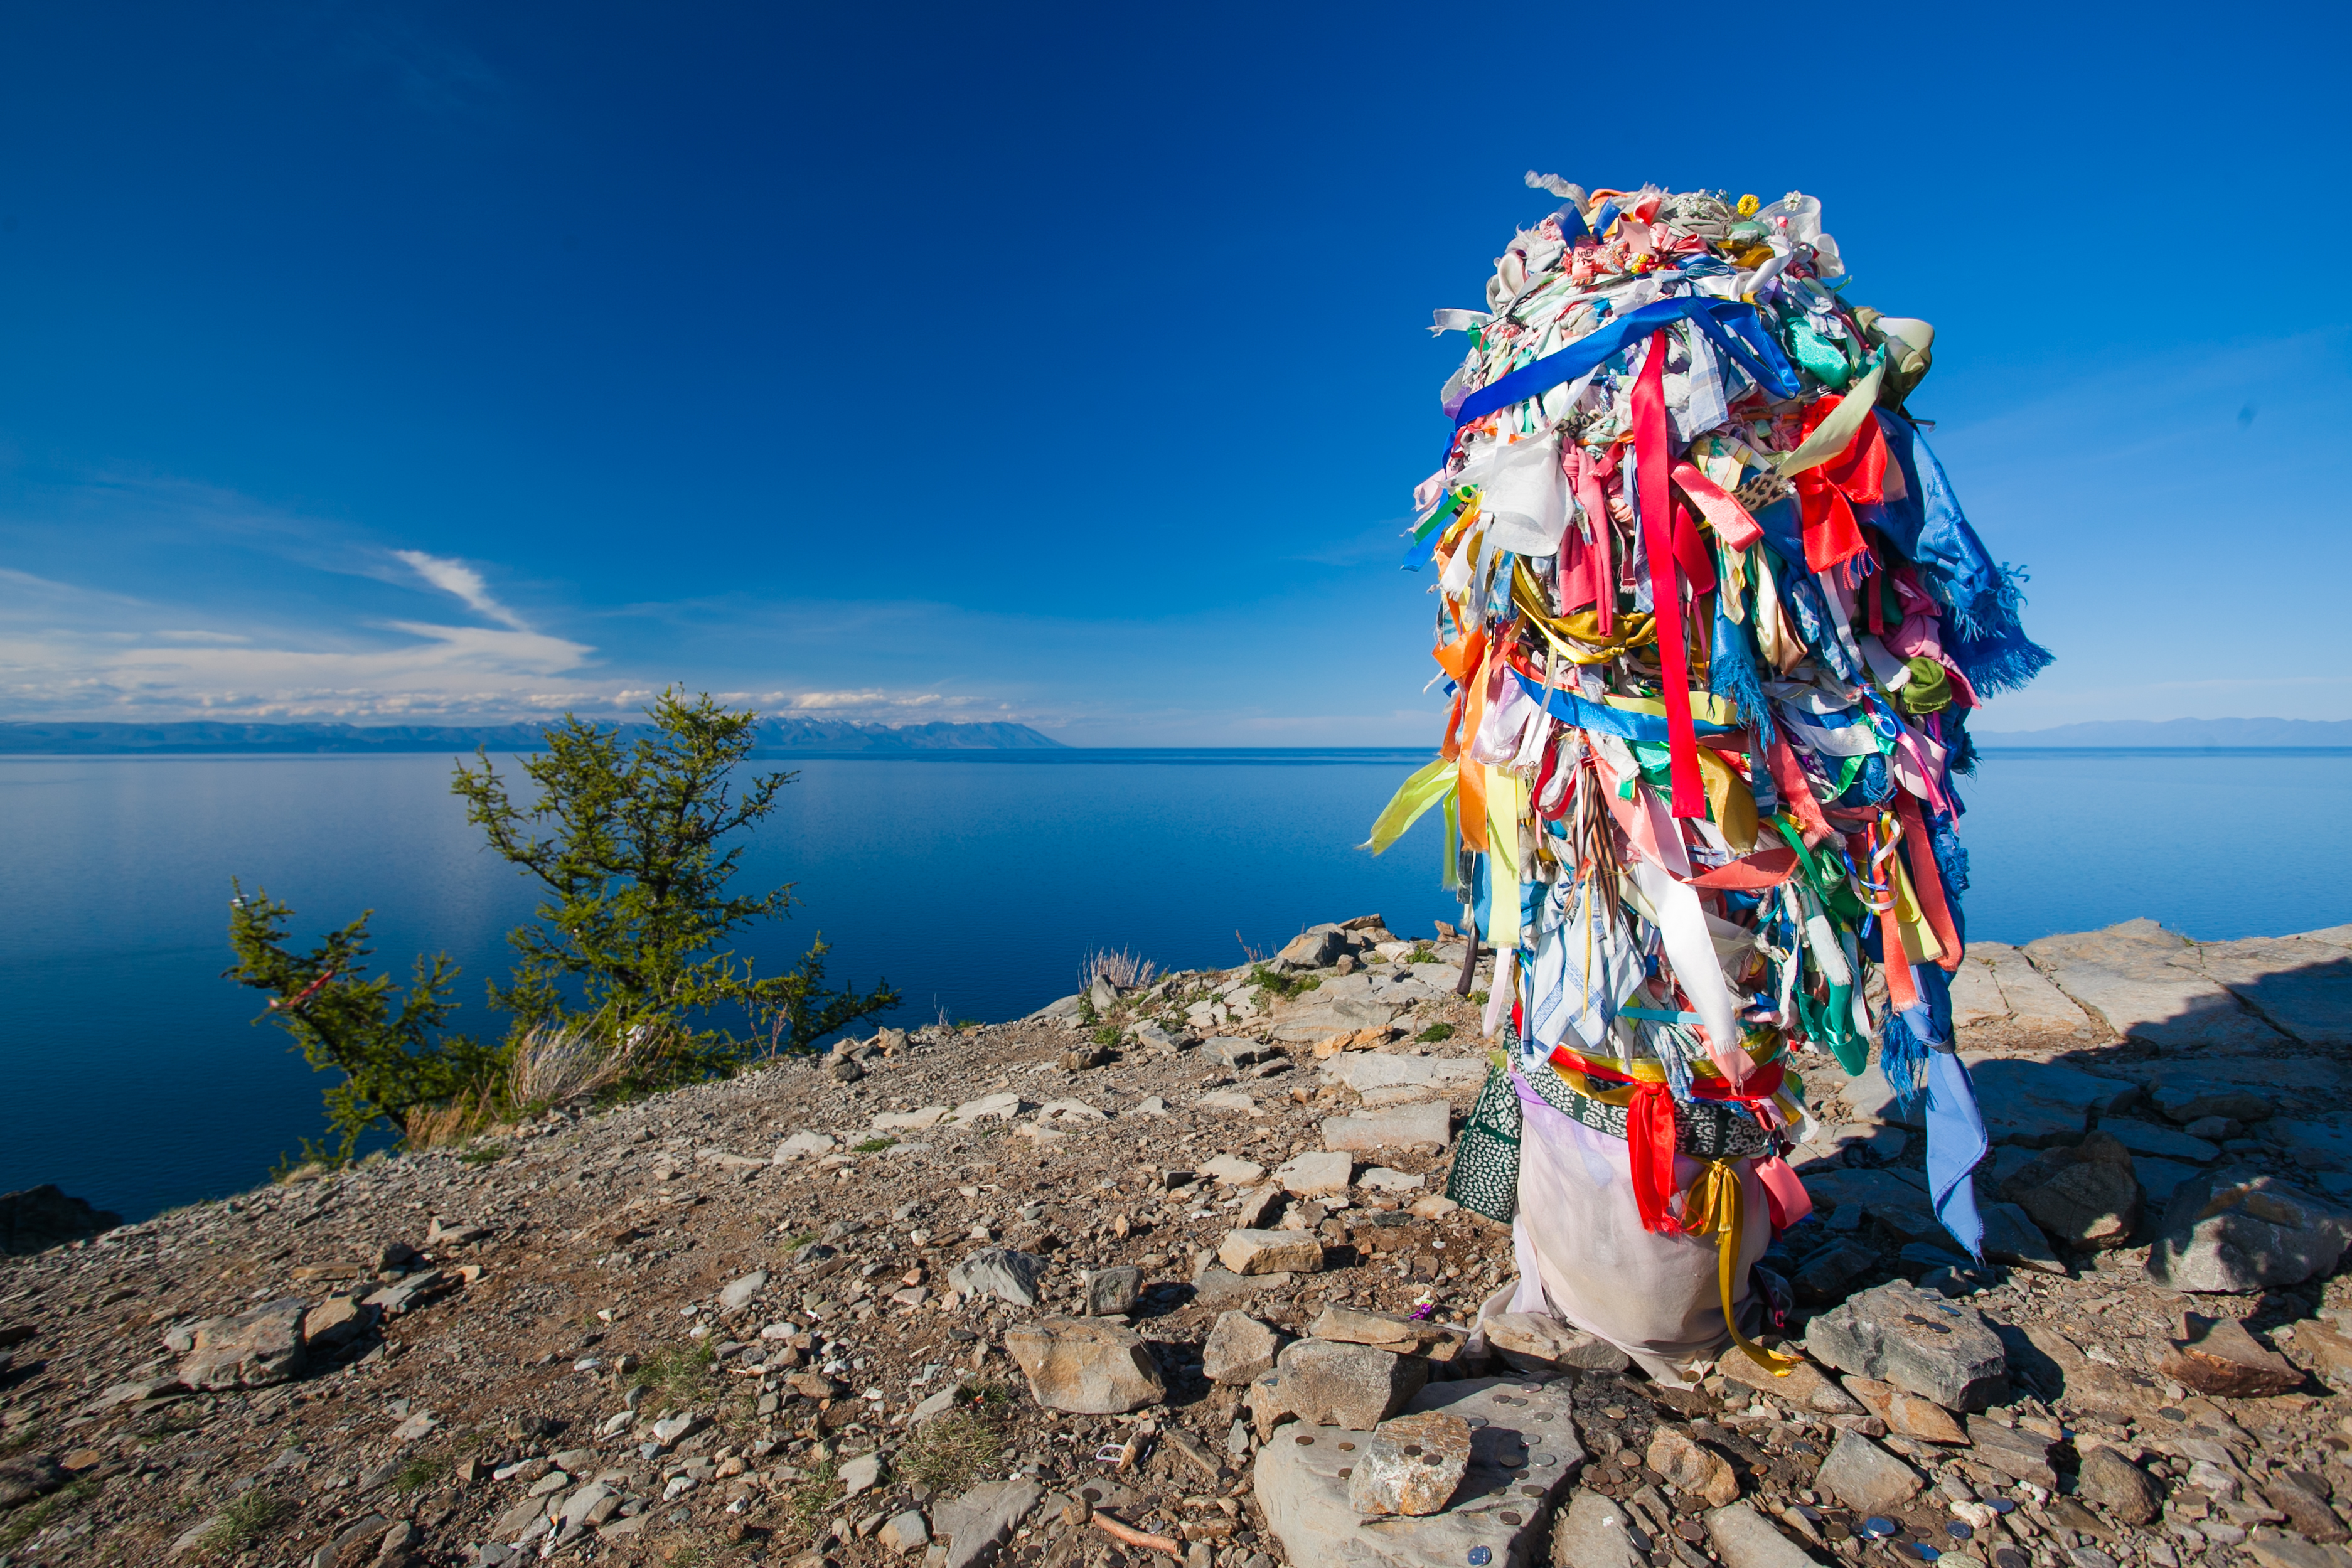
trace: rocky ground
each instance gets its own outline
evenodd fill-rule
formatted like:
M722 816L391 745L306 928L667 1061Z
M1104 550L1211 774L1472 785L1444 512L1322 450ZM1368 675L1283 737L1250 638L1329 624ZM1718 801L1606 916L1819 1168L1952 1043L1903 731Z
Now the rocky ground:
M1356 1563L1770 1568L1890 1557L1979 1568L2214 1564L2350 1568L2352 1341L2337 1333L2352 1133L2341 1128L2351 932L2195 947L2144 924L1975 955L1956 994L1996 1150L1975 1178L1988 1215L1988 1263L1962 1258L1927 1210L1922 1141L1875 1072L1848 1082L1824 1058L1802 1065L1823 1128L1798 1157L1818 1207L1770 1259L1795 1284L1797 1369L1775 1379L1736 1353L1683 1386L1645 1380L1603 1343L1523 1319L1472 1338L1479 1304L1515 1273L1508 1233L1442 1198L1446 1145L1485 1073L1475 1005L1454 998L1459 945L1400 943L1370 920L1309 932L1277 964L1070 998L1017 1024L918 1031L600 1113L562 1111L462 1149L383 1159L173 1213L0 1264L0 1563L736 1563L1097 1568L1171 1557L1195 1568Z

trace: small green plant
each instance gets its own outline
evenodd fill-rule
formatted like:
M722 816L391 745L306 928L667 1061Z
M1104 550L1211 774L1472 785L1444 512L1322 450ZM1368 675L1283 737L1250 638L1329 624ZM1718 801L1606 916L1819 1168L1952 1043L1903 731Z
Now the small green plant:
M881 1152L893 1146L899 1141L890 1136L876 1136L866 1139L852 1146L852 1152L859 1154L870 1154Z
M1485 990L1475 990L1468 994L1467 999L1472 1005L1483 1008L1489 998L1489 993Z
M395 1476L393 1485L403 1493L419 1490L431 1484L442 1474L447 1464L446 1458L419 1456L411 1459Z
M688 1406L709 1393L712 1381L712 1368L716 1361L715 1347L704 1341L661 1347L646 1354L635 1377L656 1391L671 1405Z
M503 1146L496 1144L484 1144L468 1147L460 1156L461 1162L469 1166L478 1167L491 1165L504 1157L506 1151Z
M1436 1043L1450 1039L1454 1032L1454 1026L1448 1023L1438 1022L1431 1025L1418 1034L1415 1039L1422 1043Z
M1442 961L1436 954L1429 942L1423 941L1416 944L1407 961L1412 964L1436 964Z
M59 1490L20 1507L0 1521L0 1552L11 1552L53 1520L71 1511L99 1490L95 1483L79 1479Z
M1078 1019L1083 1025L1090 1026L1099 1022L1100 1015L1088 994L1082 992L1078 998Z
M1277 975L1259 964L1252 967L1250 984L1264 996L1273 999L1287 998L1319 988L1320 978L1313 976L1285 977Z
M238 1495L220 1511L213 1524L196 1542L195 1550L206 1556L227 1556L257 1544L280 1524L293 1516L295 1510L283 1500L257 1487Z
M1106 1023L1093 1030L1091 1038L1097 1044L1108 1048L1116 1046L1120 1041L1121 1032L1118 1026Z
M955 1028L960 1030L975 1030L983 1027L982 1020L971 1019L961 1019L955 1021Z
M992 1470L1004 1445L1002 1433L984 1404L982 1408L957 1407L936 1416L914 1431L895 1457L894 1468L905 1480L940 1495L960 1490L979 1475Z
M795 1250L817 1239L817 1232L803 1230L796 1233L783 1239L781 1244L782 1248L787 1251Z
M833 1511L834 1490L838 1473L836 1465L829 1458L810 1473L794 1489L783 1496L777 1510L781 1531L795 1542L809 1540L830 1519Z

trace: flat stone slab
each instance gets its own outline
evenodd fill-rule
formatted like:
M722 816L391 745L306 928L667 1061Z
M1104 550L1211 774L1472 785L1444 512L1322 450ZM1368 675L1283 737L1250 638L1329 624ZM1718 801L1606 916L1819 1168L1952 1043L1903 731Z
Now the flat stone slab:
M2146 1212L2152 1214L2161 1214L2180 1185L2203 1175L2203 1166L2155 1157L2135 1157L2134 1170L2146 1195Z
M2210 1163L2222 1153L2219 1145L2167 1125L2125 1117L2103 1118L2098 1130L2114 1137L2136 1156L2147 1155L2198 1164Z
M1649 1539L1647 1528L1634 1518L1625 1507L1599 1491L1579 1487L1573 1490L1554 1523L1552 1562L1574 1568L1648 1568L1649 1559L1636 1549L1627 1531L1641 1531L1645 1542Z
M2199 953L2205 974L2226 988L2273 1027L2308 1045L2352 1045L2352 952L2323 933L2281 937L2260 937L2200 945Z
M2042 937L2024 948L2035 967L2105 1026L2115 1038L2137 1040L2168 1049L2263 1050L2286 1043L2286 1038L2244 1006L2234 992L2205 971L2195 946L2185 937L2145 918L2095 931Z
M1981 963L1990 970L2010 1023L2021 1030L2034 1033L2090 1034L2094 1025L2084 1010L2040 971L2022 950L2003 943L1970 943L1968 947L1968 960Z
M1989 1135L1994 1143L2037 1147L2076 1141L2084 1134L2094 1113L2104 1114L2138 1099L2140 1085L2129 1079L2096 1075L2055 1062L2001 1057L1970 1058L1965 1056Z
M1387 1003L1345 998L1323 1000L1320 989L1277 1011L1269 1033L1274 1040L1317 1042L1333 1034L1388 1025L1402 1009Z
M1890 1513L1903 1506L1923 1488L1926 1479L1913 1468L1855 1430L1840 1430L1829 1455L1817 1471L1814 1485L1863 1514Z
M1476 1089L1486 1079L1487 1064L1481 1059L1420 1057L1376 1052L1345 1052L1326 1061L1321 1071L1327 1081L1343 1083L1363 1096L1367 1104L1428 1099L1457 1091Z
M1811 1322L1803 1346L1809 1354L1832 1368L1893 1385L1954 1410L1980 1410L2005 1401L2009 1395L2006 1356L2001 1342L1975 1310L1953 1305L1903 1281L1868 1290Z
M2122 1423L2146 1419L2167 1401L2163 1389L2151 1379L2088 1358L2075 1343L2051 1326L2000 1324L1996 1327L2012 1370L2058 1408L2067 1412L2090 1415Z
M1829 1213L1852 1204L1861 1204L1867 1212L1883 1212L1906 1208L1932 1216L1932 1204L1924 1187L1904 1178L1913 1174L1890 1169L1835 1168L1805 1174L1801 1179L1818 1208Z
M2038 1147L2080 1140L2094 1116L2119 1109L2138 1099L2143 1084L2136 1078L2089 1073L2059 1062L1964 1051L1960 1057L1969 1071L1989 1136L1993 1143ZM1907 1105L1898 1101L1874 1057L1862 1073L1844 1082L1840 1091L1862 1124L1918 1128L1925 1126L1925 1095L1913 1096Z
M1287 1194L1302 1197L1328 1197L1346 1192L1353 1175L1354 1163L1347 1153L1320 1150L1298 1154L1276 1169L1274 1178Z
M1972 945L1963 963L1948 977L1952 1022L1955 1028L1964 1030L2008 1020L2011 1012L1990 967Z
M1984 1223L1983 1251L1988 1260L2017 1266L2032 1271L2063 1275L2067 1268L2056 1256L2046 1236L2022 1207L2011 1202L1979 1203L1979 1212ZM2136 1168L2142 1168L2142 1162L2136 1162Z
M1321 1128L1327 1150L1351 1153L1416 1147L1441 1149L1450 1141L1450 1111L1444 1100L1436 1100L1324 1120Z
M946 1568L970 1568L1010 1538L1014 1528L1043 1498L1042 1488L1024 1479L982 1484L933 1509L931 1531L947 1542Z
M1476 1378L1432 1383L1405 1405L1404 1415L1440 1410L1462 1417L1472 1428L1471 1456L1465 1478L1447 1507L1432 1516L1362 1521L1348 1500L1349 1479L1341 1477L1370 1437L1368 1431L1282 1426L1260 1450L1252 1474L1256 1497L1286 1561L1325 1568L1461 1568L1470 1563L1496 1568L1528 1568L1544 1540L1553 1504L1585 1457L1575 1437L1569 1385L1517 1378Z
M1743 1500L1706 1513L1706 1531L1726 1568L1811 1568L1819 1560L1783 1533Z
M2332 1121L2309 1120L2294 1117L2278 1117L2269 1122L2263 1131L2284 1146L2291 1159L2309 1169L2339 1169L2352 1166L2352 1130Z

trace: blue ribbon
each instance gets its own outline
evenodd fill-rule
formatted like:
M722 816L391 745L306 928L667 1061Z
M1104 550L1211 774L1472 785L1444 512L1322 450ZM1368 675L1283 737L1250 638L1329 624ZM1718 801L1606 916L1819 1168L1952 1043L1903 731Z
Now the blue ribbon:
M1801 384L1777 342L1763 329L1756 307L1742 301L1716 299L1694 295L1657 300L1607 322L1571 343L1503 377L1466 398L1456 412L1456 428L1582 376L1653 331L1676 321L1690 320L1769 392L1783 399L1798 395Z
M1952 1051L1930 1051L1926 1085L1927 1165L1931 1197L1939 1221L1973 1258L1982 1260L1983 1222L1977 1207L1971 1174L1989 1149L1989 1141L1966 1066Z
M1615 736L1622 739L1668 743L1668 732L1666 717L1616 708L1588 701L1566 690L1555 689L1547 695L1540 685L1515 668L1511 673L1529 697L1538 702L1548 712L1573 727ZM1738 727L1694 719L1695 732L1705 735L1727 735L1738 733Z

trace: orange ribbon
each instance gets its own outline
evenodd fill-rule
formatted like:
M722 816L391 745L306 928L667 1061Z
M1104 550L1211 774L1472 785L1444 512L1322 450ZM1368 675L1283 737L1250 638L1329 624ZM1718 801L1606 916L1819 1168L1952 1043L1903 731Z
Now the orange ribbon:
M1916 799L1906 791L1897 790L1898 806L1915 896L1942 951L1938 963L1947 972L1956 972L1962 956L1962 945L1948 905L1939 867Z

